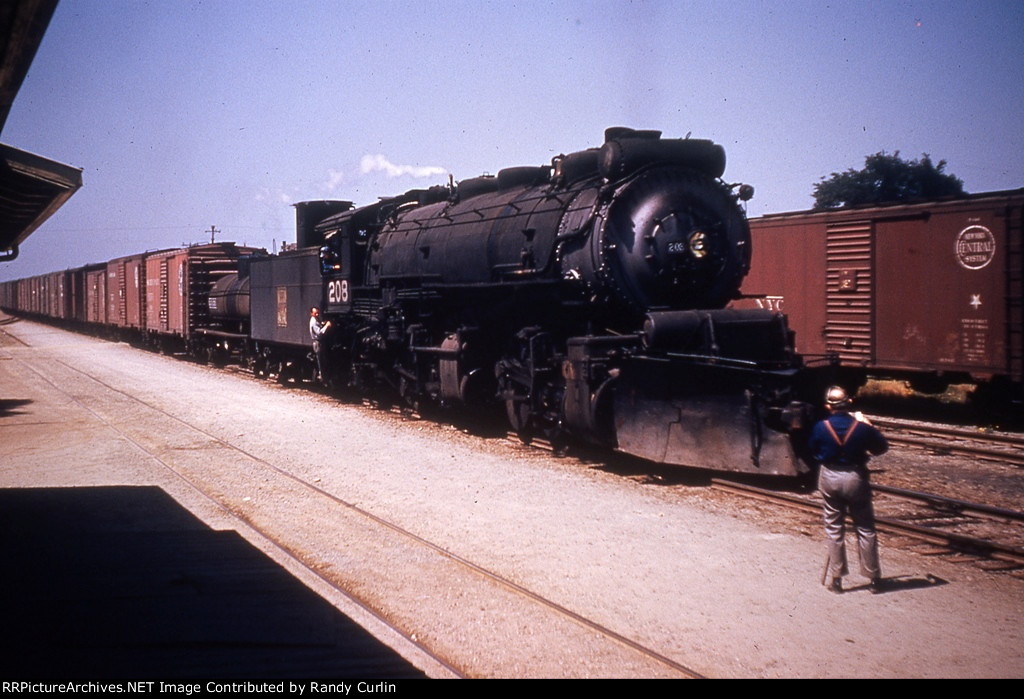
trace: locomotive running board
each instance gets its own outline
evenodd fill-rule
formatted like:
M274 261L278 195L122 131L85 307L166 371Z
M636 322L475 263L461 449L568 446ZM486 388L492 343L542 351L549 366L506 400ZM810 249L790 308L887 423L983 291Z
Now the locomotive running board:
M670 376L649 372L635 362L621 373L616 391L614 415L618 450L653 462L723 471L792 476L807 472L807 467L794 452L789 435L767 427L755 409L751 391L743 387L740 379L727 370L693 366L686 368L675 367Z

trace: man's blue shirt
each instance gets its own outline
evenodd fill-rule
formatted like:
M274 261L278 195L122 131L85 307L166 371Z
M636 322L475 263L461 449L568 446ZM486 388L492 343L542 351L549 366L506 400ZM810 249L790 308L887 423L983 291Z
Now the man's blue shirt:
M884 453L888 448L887 440L876 428L866 423L858 423L854 417L846 412L835 412L826 419L816 424L812 432L809 444L811 452L818 463L833 466L860 467L865 466L869 458L868 454L877 455ZM840 444L827 428L826 423L830 423L840 441L845 439L845 444ZM856 428L850 433L850 427L857 422Z

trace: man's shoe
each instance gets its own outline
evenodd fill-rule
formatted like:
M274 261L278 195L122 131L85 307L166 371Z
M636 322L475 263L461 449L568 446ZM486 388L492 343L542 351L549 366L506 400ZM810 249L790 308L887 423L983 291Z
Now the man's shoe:
M843 591L841 578L837 577L832 580L832 581L829 587L829 591L838 594L842 594Z
M877 578L873 578L869 584L869 589L872 594L880 594L883 590L883 581L881 577Z

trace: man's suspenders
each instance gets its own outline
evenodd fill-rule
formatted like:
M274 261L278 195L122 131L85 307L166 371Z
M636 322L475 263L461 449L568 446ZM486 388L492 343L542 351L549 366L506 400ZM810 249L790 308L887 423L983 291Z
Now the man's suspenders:
M825 420L825 426L839 447L841 452L845 457L845 446L858 425L858 421L855 419L841 440L840 438L829 420Z

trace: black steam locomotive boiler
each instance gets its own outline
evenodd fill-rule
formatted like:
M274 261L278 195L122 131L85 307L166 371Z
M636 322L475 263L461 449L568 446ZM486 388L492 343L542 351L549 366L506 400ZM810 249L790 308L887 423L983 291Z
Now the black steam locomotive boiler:
M410 192L356 209L349 202L308 202L297 205L299 246L319 246L323 313L333 326L321 345L320 365L325 379L367 391L392 390L414 405L502 402L513 427L524 440L541 434L557 443L568 435L657 462L732 471L793 475L806 471L799 449L813 412L809 383L783 314L756 310L722 310L737 293L750 264L750 232L739 201L751 198L751 186L724 184L725 151L707 140L661 138L661 132L611 128L601 147L559 156L546 166L509 168L492 175Z

